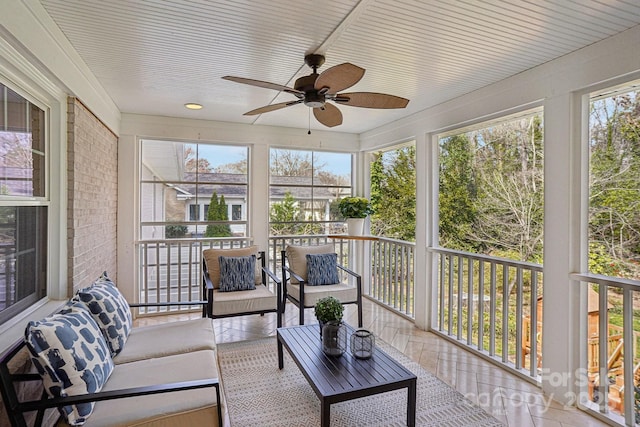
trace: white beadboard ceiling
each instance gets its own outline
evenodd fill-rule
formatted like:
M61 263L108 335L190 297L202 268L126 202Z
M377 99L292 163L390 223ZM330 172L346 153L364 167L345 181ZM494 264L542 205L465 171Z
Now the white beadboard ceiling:
M331 0L39 0L122 112L301 128L307 129L310 109L302 104L256 116L242 116L245 112L265 105L296 99L293 95L222 80L221 76L230 75L262 80L292 87L296 78L312 72L304 63L304 54L313 52L326 54L326 61L318 72L346 61L367 69L364 78L347 91L367 91L393 94L410 99L409 107L399 110L379 110L340 106L345 121L333 131L361 133L534 67L640 24L640 1L631 0ZM198 102L205 107L198 111L186 110L183 103ZM311 116L311 128L328 130Z

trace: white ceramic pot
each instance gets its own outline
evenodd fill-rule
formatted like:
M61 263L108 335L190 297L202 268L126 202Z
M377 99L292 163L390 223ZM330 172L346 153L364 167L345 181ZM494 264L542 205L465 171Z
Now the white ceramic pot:
M347 223L348 235L353 236L362 236L364 231L364 224L365 218L348 218Z

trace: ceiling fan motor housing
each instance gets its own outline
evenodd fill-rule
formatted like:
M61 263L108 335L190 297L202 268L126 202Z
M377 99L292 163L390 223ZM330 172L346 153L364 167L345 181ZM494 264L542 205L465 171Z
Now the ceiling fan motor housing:
M319 108L324 106L325 102L325 93L321 93L313 87L318 76L317 72L309 75L298 78L294 84L294 88L299 91L304 92L304 97L303 101L306 106L313 108Z

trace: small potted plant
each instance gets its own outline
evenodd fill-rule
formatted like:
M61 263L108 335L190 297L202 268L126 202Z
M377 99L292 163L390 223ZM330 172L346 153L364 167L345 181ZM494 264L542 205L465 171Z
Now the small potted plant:
M342 322L344 308L341 302L332 295L319 299L314 308L316 316L320 324L320 333L322 340L323 351L328 355L333 356L339 356L343 354L346 349L346 329Z
M343 198L339 201L338 208L342 216L347 219L348 235L362 235L364 222L364 218L373 213L374 212L369 200L363 197L353 196L355 197L347 197Z

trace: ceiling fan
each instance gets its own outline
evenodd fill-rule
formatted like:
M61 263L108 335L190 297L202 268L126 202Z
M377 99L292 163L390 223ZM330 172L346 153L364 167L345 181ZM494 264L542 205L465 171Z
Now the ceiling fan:
M328 127L333 127L342 124L343 117L339 109L326 101L332 101L338 104L358 107L382 109L391 109L404 108L410 100L400 97L381 93L365 92L337 93L354 85L363 77L366 70L350 63L345 63L334 66L318 74L317 70L325 61L325 56L318 54L310 54L305 56L305 63L313 69L313 73L299 78L295 81L294 88L258 80L229 76L221 77L226 80L285 92L293 94L297 100L264 106L245 113L243 115L256 115L280 109L302 103L313 109L314 116L319 122Z

